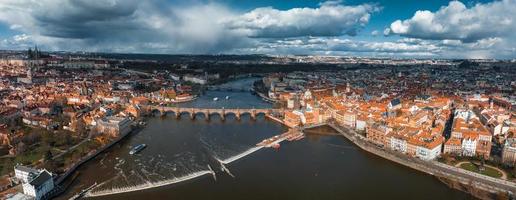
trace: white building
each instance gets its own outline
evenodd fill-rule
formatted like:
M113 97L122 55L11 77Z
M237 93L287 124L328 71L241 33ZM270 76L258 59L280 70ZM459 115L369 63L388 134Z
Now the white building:
M357 118L356 122L356 126L355 129L358 130L365 130L366 126L366 121L362 119L358 118Z
M170 78L173 80L178 81L180 81L181 77L179 75L175 74L170 74Z
M391 141L390 139L391 145L391 149L397 151L401 151L399 152L406 153L407 151L407 144L406 140L397 138L395 137L391 137Z
M187 75L186 74L183 78L184 81L200 84L202 85L207 84L207 79L203 77L199 76Z
M442 144L440 144L438 145L432 149L420 146L417 146L416 151L416 157L417 157L423 160L432 160L439 156L441 152Z
M23 192L24 194L32 197L36 200L42 199L44 196L54 189L54 184L52 174L46 170L37 170L19 165L14 167L15 171L15 177L22 182Z

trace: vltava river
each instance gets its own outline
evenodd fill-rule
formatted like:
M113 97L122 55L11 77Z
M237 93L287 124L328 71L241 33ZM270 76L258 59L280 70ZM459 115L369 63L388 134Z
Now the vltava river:
M330 128L319 128L302 140L293 142L284 142L279 150L269 149L262 149L226 165L233 177L221 170L220 160L226 160L238 156L252 148L261 140L286 131L284 126L259 116L255 121L244 115L240 121L229 115L224 122L217 116L213 116L209 122L200 116L193 121L186 115L177 120L174 116L149 118L147 127L138 133L131 136L102 155L80 168L80 174L65 198L96 182L100 185L93 191L108 191L112 188L138 185L176 179L207 170L209 165L216 173L216 181L212 175L205 175L179 183L140 191L99 197L94 199L283 199L445 199L466 199L473 198L466 194L449 188L433 177L393 163L360 150L344 138L333 134ZM180 105L186 107L194 106L206 108L262 108L272 106L249 93L241 92L219 92L211 91L195 101ZM127 153L134 145L145 143L148 147L136 155L131 156ZM227 84L238 88L252 84L253 79L244 79ZM219 101L213 102L213 97L218 97ZM230 100L225 100L224 96L230 96Z

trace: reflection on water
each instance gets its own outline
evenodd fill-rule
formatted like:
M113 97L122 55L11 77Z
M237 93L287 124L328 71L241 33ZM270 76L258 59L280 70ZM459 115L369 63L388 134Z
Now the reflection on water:
M261 100L258 96L254 95L249 92L237 92L215 91L208 91L196 100L191 102L181 103L178 106L185 107L210 108L268 108L272 105L268 103ZM221 85L226 88L233 88L238 89L243 88L250 89L253 83L258 78L251 78L247 79L242 79ZM219 99L216 101L212 100L215 98ZM224 98L227 96L229 99Z

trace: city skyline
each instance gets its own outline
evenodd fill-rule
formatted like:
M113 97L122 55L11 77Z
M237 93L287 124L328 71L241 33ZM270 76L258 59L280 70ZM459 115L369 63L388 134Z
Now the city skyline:
M376 57L453 58L483 58L514 59L516 54L516 36L512 34L516 27L516 20L511 11L516 9L516 0L488 1L434 1L421 3L414 1L364 1L360 0L340 1L259 1L197 1L191 2L169 1L126 1L106 0L93 2L78 0L63 1L59 0L47 0L36 2L27 0L17 1L8 0L0 2L0 49L21 50L36 45L49 51L83 51L125 53L200 54L221 54L330 55Z

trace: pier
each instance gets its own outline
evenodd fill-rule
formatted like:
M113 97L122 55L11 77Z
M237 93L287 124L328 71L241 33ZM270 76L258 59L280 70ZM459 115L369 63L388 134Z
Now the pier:
M278 144L285 140L289 140L290 141L300 139L305 136L304 135L302 131L298 129L289 129L288 131L282 134L271 137L272 138L265 139L261 142L257 144L257 147L273 147Z

